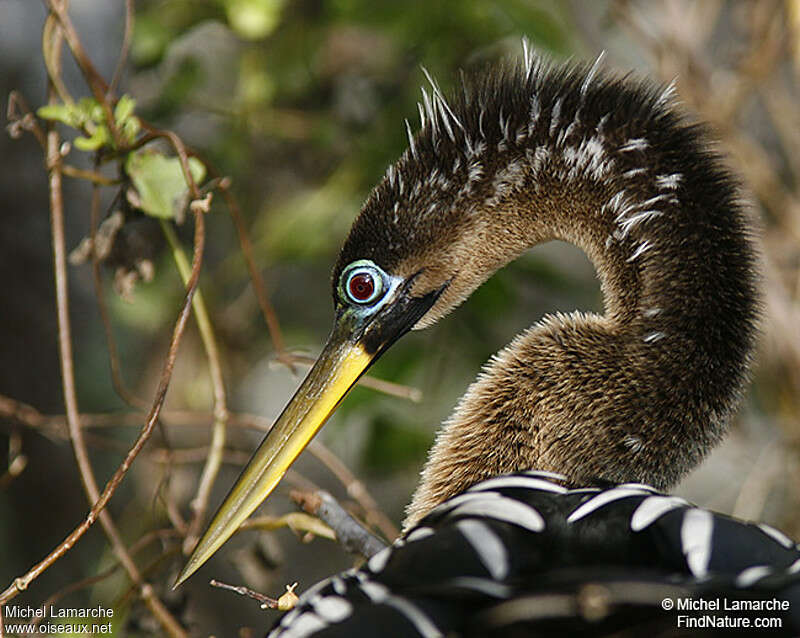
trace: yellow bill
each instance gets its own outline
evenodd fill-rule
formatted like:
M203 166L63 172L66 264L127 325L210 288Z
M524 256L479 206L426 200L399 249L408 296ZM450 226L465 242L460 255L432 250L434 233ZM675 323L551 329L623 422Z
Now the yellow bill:
M339 331L335 330L312 369L256 451L211 522L175 583L175 588L184 581L214 554L274 489L290 466L326 421L350 389L375 358L375 354L369 354L361 343L352 341Z
M358 379L375 360L401 336L413 327L432 306L446 286L417 295L410 293L416 275L403 279L386 275L378 266L367 260L357 260L344 269L341 279L355 296L348 297L344 286L339 286L337 312L333 330L320 356L297 391L257 450L214 517L177 580L176 587L184 581L215 553L274 489L290 466L327 420ZM372 294L367 300L358 296L364 292ZM356 285L370 285L362 290Z

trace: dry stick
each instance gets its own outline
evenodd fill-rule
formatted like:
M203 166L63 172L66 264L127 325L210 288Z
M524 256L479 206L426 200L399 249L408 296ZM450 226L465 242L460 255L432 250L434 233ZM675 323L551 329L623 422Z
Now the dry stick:
M385 543L370 532L358 521L345 510L331 494L325 491L307 492L293 489L290 493L290 498L309 514L319 518L333 530L339 543L350 553L359 555L365 558L370 558L387 547Z
M26 589L32 581L64 555L91 526L98 517L103 518L102 511L152 432L165 399L181 338L189 316L191 305L199 274L204 244L204 227L202 214L195 213L195 249L192 274L185 301L177 320L156 395L144 428L126 457L95 502L84 522L74 529L60 545L22 577L18 577L0 596L0 605L4 604ZM67 409L67 417L71 430L77 430L77 438L73 432L72 437L77 453L86 459L85 448L80 449L81 436L74 391L74 381L71 364L71 345L69 341L68 313L64 303L66 295L66 277L65 254L63 243L63 212L60 194L60 175L57 161L51 170L51 195L53 211L54 250L56 254L56 274L60 345L62 353L62 371ZM154 594L150 585L141 582L140 595L170 636L186 636L184 631ZM122 551L117 556L131 575L136 574L136 568L122 546ZM57 150L57 135L51 131L49 140L56 142L52 146ZM81 473L83 478L93 482L90 467L87 474Z
M9 95L7 109L7 119L8 123L7 128L8 133L12 139L16 139L21 136L23 131L31 131L44 152L46 148L46 135L40 126L37 119L24 98L18 91L11 91Z
M323 444L317 441L312 441L308 447L309 451L332 472L345 487L348 495L356 500L363 507L366 517L367 523L377 526L390 542L399 536L399 530L382 510L378 506L367 490L363 483L357 479L337 456Z
M64 104L73 104L74 100L65 86L61 77L61 50L63 43L64 35L56 17L50 12L44 23L42 35L42 53L46 71L54 90Z
M18 578L0 597L0 604L26 587L40 573L66 552L98 517L115 553L131 579L137 584L145 603L167 633L172 636L181 637L187 634L155 595L150 585L143 582L137 567L128 553L116 527L107 511L103 509L152 429L146 427L124 461L104 490L102 498L99 492L88 455L79 420L75 385L70 323L69 319L63 201L62 192L60 142L58 133L52 128L48 132L47 160L49 175L52 239L54 257L59 347L63 392L70 435L82 482L90 502L94 504L86 520L48 557L22 578ZM202 246L202 221L198 220L197 225L200 242ZM55 98L51 87L50 92L50 103L54 103Z
M122 44L120 50L120 54L106 96L108 98L112 97L118 86L124 69L126 64L132 38L134 20L133 7L133 0L125 0L125 24Z
M278 609L278 600L251 589L244 586L236 586L224 583L215 579L213 579L208 583L213 587L224 589L253 599L261 603L262 608Z
M109 186L116 186L120 184L120 180L107 177L95 171L90 171L82 169L69 165L62 164L62 171L63 175L76 179L86 180L96 185Z
M333 529L318 517L303 512L292 512L279 516L263 516L251 517L238 527L235 534L248 530L271 531L287 527L295 533L302 532L331 540L336 542L336 535Z
M308 449L319 461L323 463L342 484L350 497L354 499L365 512L367 521L379 528L388 540L398 536L397 528L380 508L363 483L359 481L337 456L319 441L312 441ZM25 425L39 430L46 434L50 432L59 437L65 420L61 415L44 415L33 407L0 394L0 416L14 419ZM84 413L79 416L84 427L102 427L114 425L133 426L140 424L141 416L137 413L105 414ZM207 420L210 415L206 412L183 410L171 410L161 414L161 419L170 426L189 425L206 426L197 422ZM271 427L271 421L258 415L234 412L229 414L228 426L249 428L267 432ZM206 457L207 453L205 447L192 450L178 450L171 457L167 451L156 462L167 463L171 460L177 463L196 462ZM248 461L250 454L241 452L241 460L235 451L229 451L229 455L222 460L231 462Z
M194 547L199 537L212 488L221 466L226 437L226 427L228 419L228 413L226 393L220 362L220 357L212 325L201 292L198 288L193 300L193 310L206 354L213 391L214 401L212 439L209 452L201 476L195 497L190 504L194 516L189 524L183 547L184 553L189 553ZM162 230L171 248L174 260L185 285L191 275L189 264L172 227L166 220L160 220Z

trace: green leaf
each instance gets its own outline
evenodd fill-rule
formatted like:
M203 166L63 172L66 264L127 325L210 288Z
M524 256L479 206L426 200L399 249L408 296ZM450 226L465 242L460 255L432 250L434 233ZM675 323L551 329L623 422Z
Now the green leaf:
M116 125L121 132L126 142L131 143L134 141L141 127L139 119L133 115L136 103L129 95L125 94L118 101L114 111L114 117Z
M72 105L59 104L41 106L37 111L37 115L42 119L61 122L71 127L76 127L78 124L76 116L75 109Z
M118 101L115 108L114 113L115 122L119 125L122 126L127 119L131 117L134 111L136 103L134 99L129 96L130 95L124 94Z
M76 112L79 118L81 124L90 122L101 123L105 121L105 118L103 110L100 104L93 98L85 97L80 99L76 106Z
M104 125L98 125L89 137L78 136L73 142L75 147L83 151L95 151L110 142L110 134L108 128Z
M188 186L184 177L179 158L167 157L159 153L143 151L130 154L126 160L125 169L139 195L140 207L145 214L158 218L173 219L180 214L187 202ZM206 167L197 158L188 158L189 166L192 177L197 184L205 177Z
M130 117L122 124L121 129L123 135L128 143L133 143L135 140L141 128L140 120L136 117Z

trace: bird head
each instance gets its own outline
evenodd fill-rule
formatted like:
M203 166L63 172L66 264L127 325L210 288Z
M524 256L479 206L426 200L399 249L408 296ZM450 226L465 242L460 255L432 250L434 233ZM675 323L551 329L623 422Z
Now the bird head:
M529 121L530 94L536 94L532 71L513 67L493 70L466 82L449 103L431 79L432 97L423 90L423 103L420 107L421 128L415 136L409 131L409 146L372 191L343 244L331 279L336 320L318 359L253 456L211 522L177 581L183 582L219 548L272 491L277 483L368 367L399 338L411 329L428 327L468 297L492 273L533 244L545 238L528 195L528 182L534 177L512 135Z

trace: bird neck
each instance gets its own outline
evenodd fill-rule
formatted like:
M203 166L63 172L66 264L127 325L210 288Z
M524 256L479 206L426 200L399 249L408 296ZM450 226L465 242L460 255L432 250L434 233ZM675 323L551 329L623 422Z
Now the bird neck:
M604 132L601 125L579 137L562 135L570 120L549 128L550 137L482 158L482 197L471 202L472 222L465 226L462 248L455 239L449 259L457 271L472 268L472 283L454 282L453 299L464 297L491 273L533 245L552 239L566 240L584 250L595 267L604 297L604 315L577 313L547 317L518 336L490 360L440 430L407 514L406 529L439 503L487 477L527 469L551 470L565 475L570 484L638 481L664 489L674 484L720 440L743 387L754 342L757 303L753 254L746 215L737 201L735 185L705 149L702 134L674 119L668 122L651 120L623 131Z

